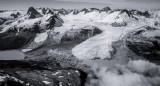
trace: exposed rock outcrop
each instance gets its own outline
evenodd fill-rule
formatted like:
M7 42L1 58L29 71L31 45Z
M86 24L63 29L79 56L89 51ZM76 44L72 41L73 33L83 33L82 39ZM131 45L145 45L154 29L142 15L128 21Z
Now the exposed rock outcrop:
M99 28L92 26L88 26L84 27L80 29L73 29L69 31L66 32L63 36L61 40L62 41L68 41L81 40L85 40L89 38L98 34L102 33L102 32Z
M41 13L45 15L46 14L54 14L54 13L51 9L47 8L39 8L41 12Z
M143 16L147 18L151 17L150 16L150 13L147 11L142 12L142 11L135 10L131 10L130 12L132 15Z
M150 26L145 26L140 28L139 28L128 34L127 38L126 39L126 44L129 48L130 49L137 54L140 55L144 56L145 58L151 61L158 61L160 60L159 56L160 58L160 30L158 28L148 27Z
M106 8L105 6L102 10L101 8L101 11L106 12L110 11L112 9L110 8L106 6Z
M19 35L15 35L15 33L11 32L12 33L7 32L5 33L0 34L0 50L7 50L14 49L18 49L22 47L30 41L34 36L34 34L30 33L23 33Z
M14 18L18 18L21 14L18 12L14 13L13 13L9 16L13 16Z
M0 25L4 24L7 20L8 19L0 18Z
M42 16L35 8L31 7L30 7L27 12L28 18L31 19L37 18Z
M113 27L122 27L127 26L127 23L124 22L120 23L115 22L111 24Z
M47 57L49 58L45 58L37 60L31 60L25 61L27 60L21 61L0 61L0 84L1 86L5 85L10 86L16 85L14 86L29 86L27 85L32 86L30 85L37 86L84 86L85 80L87 78L87 74L84 72L80 70L72 68L67 68L69 69L62 68L56 60L57 59L55 59L51 57Z

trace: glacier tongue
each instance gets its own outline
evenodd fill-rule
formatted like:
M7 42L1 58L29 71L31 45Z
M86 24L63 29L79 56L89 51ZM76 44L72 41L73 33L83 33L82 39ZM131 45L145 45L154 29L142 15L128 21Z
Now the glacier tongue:
M77 58L82 59L88 59L101 58L99 59L111 58L110 54L113 50L112 45L113 42L121 39L121 38L124 34L122 30L122 28L115 28L117 29L108 26L107 28L107 25L105 29L107 29L101 34L95 36L89 39L78 45L72 49L72 52Z
M135 19L137 18L129 15L132 15L127 13L127 12L118 11L114 11L109 13L103 12L99 13L99 12L98 12L95 11L87 13L81 12L75 15L71 13L67 15L64 15L60 16L64 21L64 23L62 27L55 28L56 33L57 32L59 32L62 34L67 31L71 29L78 29L86 26L89 25L97 27L103 31L104 32L100 34L90 38L73 48L72 51L73 55L80 59L93 59L98 58L102 59L107 58L111 58L111 52L115 51L114 50L112 47L112 43L122 39L127 33L135 29L136 28L146 25L154 26L155 21L159 21L159 19L148 18L142 17ZM115 27L111 24L116 24L117 27ZM121 24L125 23L124 24L126 23L126 25L122 26ZM117 26L117 25L121 25L120 26Z

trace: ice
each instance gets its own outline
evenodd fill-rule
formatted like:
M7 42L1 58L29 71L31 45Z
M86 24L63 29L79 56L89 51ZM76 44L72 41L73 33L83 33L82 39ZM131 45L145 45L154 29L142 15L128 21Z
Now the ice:
M47 85L51 83L52 82L47 81L43 81L43 83L47 84Z
M53 73L52 74L52 75L56 75L62 72L57 71L59 72Z
M104 32L100 34L90 38L87 40L74 47L72 50L73 55L77 57L79 59L89 59L100 58L102 59L107 58L111 58L111 54L110 53L114 50L112 47L112 43L116 41L120 40L129 32L135 29L143 26L146 25L154 26L154 22L160 20L156 20L152 18L145 18L143 17L138 20L135 19L129 16L126 12L122 13L120 12L122 11L115 11L111 13L108 13L104 12L100 13L95 11L84 14L83 11L76 15L71 14L73 13L68 14L70 15L60 16L64 21L64 23L62 27L59 27L55 28L55 32L58 32L63 35L66 31L73 29L77 29L82 28L89 25L97 27L103 31ZM126 22L129 25L122 27L114 27L110 25L115 22L120 23ZM79 52L80 51L82 52Z
M23 49L20 51L25 52L27 52L33 50L31 49Z
M34 42L39 43L44 41L48 38L48 34L49 33L46 32L38 34L36 38L35 37Z

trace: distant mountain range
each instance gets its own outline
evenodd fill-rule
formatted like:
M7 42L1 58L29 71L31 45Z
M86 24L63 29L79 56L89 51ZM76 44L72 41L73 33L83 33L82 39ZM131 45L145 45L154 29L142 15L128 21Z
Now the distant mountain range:
M60 86L84 86L87 77L87 73L92 75L94 82L101 78L106 80L110 81L112 77L108 74L112 74L114 79L113 80L119 80L118 84L122 81L128 80L128 77L131 78L130 75L137 76L130 80L132 83L128 86L133 86L133 83L140 81L139 86L142 86L143 82L147 82L147 85L151 86L153 85L160 86L159 79L160 43L160 10L157 9L153 10L141 10L116 9L112 9L108 7L105 7L101 9L95 8L73 9L63 9L43 8L39 8L29 7L29 10L0 10L0 51L16 49L22 51L26 55L24 60L20 61L4 61L0 62L0 70L0 85L10 84L8 86L14 86L11 84L17 84L16 86L53 86L51 85ZM113 61L114 67L110 71L107 64L107 71L103 70L99 71L99 68L95 70L93 74L88 70L90 67L80 64L81 62L78 60L91 61L96 64L97 59L108 62ZM98 83L90 82L97 86ZM19 79L19 84L15 81ZM157 79L157 82L151 79ZM115 63L119 63L118 67ZM102 75L103 73L102 77L96 78ZM5 81L6 78L9 82ZM34 79L35 81L31 80Z
M74 9L58 9L42 8L38 8L30 7L29 9L25 11L20 10L20 11L16 10L12 11L1 11L0 16L0 36L1 34L0 41L1 39L0 45L4 45L0 47L1 50L13 49L26 48L30 50L31 50L40 46L43 45L43 42L37 43L33 40L38 38L35 37L41 37L41 33L43 36L47 36L43 41L47 40L50 35L49 33L54 32L55 34L54 30L62 30L61 32L76 28L78 27L80 28L79 29L84 27L88 25L93 26L99 27L101 31L102 30L104 30L98 26L102 26L109 25L116 28L121 27L134 27L134 25L138 26L142 26L147 25L158 27L160 26L160 14L159 16L160 10L149 10L141 11L137 10L117 9L112 10L112 9L108 7L104 7L103 9L94 8ZM58 34L60 40L62 38L64 39L63 34ZM87 23L83 24L79 27L79 25L82 21ZM80 23L78 25L74 24L74 23L78 22ZM60 28L64 28L63 30L61 29L57 29ZM66 28L66 25L70 27ZM97 24L92 24L92 23L96 23ZM80 33L78 32L77 36ZM91 29L90 27L87 29ZM90 32L86 33L89 34L89 33Z

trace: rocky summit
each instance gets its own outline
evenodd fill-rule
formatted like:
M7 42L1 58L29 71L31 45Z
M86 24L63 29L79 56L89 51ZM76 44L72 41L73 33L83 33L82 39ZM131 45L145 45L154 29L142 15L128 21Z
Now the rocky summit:
M31 7L30 7L27 12L27 14L29 19L33 19L41 16L42 15L38 12L37 11L35 8Z

